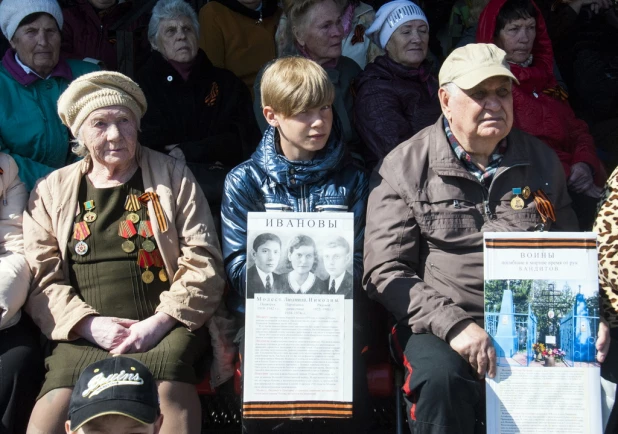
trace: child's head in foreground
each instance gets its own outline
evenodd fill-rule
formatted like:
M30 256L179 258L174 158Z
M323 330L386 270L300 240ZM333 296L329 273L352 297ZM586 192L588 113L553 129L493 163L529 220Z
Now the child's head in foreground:
M263 74L261 81L261 101L265 118L267 122L278 130L280 150L290 160L311 160L316 152L324 148L330 135L333 119L332 105L335 97L335 90L325 70L315 62L301 57L285 57L276 60L267 67Z
M158 434L164 417L160 411L156 382L146 366L134 359L123 357L113 357L91 364L82 372L72 393L69 410L69 420L65 423L66 434L87 434L91 433L104 434Z

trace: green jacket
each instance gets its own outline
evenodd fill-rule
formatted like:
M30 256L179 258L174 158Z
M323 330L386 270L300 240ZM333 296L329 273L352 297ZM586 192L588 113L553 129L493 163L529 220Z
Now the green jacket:
M13 157L18 166L21 180L25 183L28 190L32 190L37 180L55 170L72 162L69 143L70 138L68 130L61 122L57 112L57 102L62 92L70 85L66 78L52 77L44 80L40 79L29 85L25 86L16 81L6 68L0 63L0 95L2 95L0 105L0 148ZM99 69L96 65L77 60L67 60L74 78Z

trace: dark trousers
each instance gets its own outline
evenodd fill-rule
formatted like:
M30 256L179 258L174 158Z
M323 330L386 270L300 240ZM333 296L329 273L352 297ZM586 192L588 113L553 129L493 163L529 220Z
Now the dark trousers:
M373 428L372 410L369 400L366 365L362 351L364 344L362 334L355 329L353 347L354 354L353 361L353 419L322 419L310 421L313 432L324 434L345 434L350 433L359 434L372 432ZM282 419L242 419L243 434L280 433L285 434L308 430L303 425L309 421ZM241 357L241 372L244 372L244 325L240 331L235 342L239 345Z
M483 385L468 363L444 341L431 334L401 334L398 343L403 351L403 363L405 370L405 379L403 388L411 434L478 434L484 432L485 407Z
M574 192L569 190L569 194L572 201L572 207L577 217L581 231L591 231L595 220L598 202L598 199L579 193Z
M21 434L26 432L27 424L44 376L44 368L38 338L39 334L28 317L22 313L22 318L18 324L0 331L0 415L1 419L0 434Z

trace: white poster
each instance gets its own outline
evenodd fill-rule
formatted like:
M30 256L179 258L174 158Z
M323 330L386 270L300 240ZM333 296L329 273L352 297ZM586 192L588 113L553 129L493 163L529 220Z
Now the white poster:
M243 417L251 418L330 417L347 418L352 416L352 347L354 222L352 213L310 213L268 212L264 213L249 213L248 218L245 336L245 353L243 383Z
M596 360L595 343L599 320L599 296L596 233L528 233L485 233L484 238L485 284L485 329L492 339L497 355L497 376L493 379L486 378L487 400L487 432L498 434L602 434L600 378L600 367Z

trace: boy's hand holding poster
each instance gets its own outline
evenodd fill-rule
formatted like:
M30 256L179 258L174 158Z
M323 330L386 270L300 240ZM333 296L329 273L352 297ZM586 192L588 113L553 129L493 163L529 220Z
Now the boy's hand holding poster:
M485 329L492 339L497 355L497 373L494 379L486 378L487 404L487 433L564 434L598 434L602 433L600 402L600 370L596 358L595 343L599 321L598 266L595 233L486 233L484 237L485 257Z
M347 418L352 416L352 328L353 294L352 265L354 233L352 213L291 213L268 212L248 214L246 313L243 406L243 418L331 417Z

